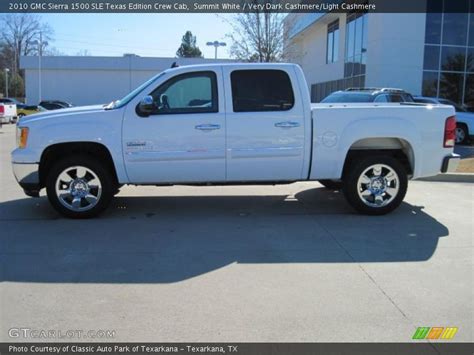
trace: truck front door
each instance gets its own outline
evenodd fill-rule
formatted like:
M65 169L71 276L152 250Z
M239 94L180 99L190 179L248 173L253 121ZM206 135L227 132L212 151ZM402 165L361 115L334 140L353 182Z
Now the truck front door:
M150 93L156 108L148 117L142 117L137 113L136 104L127 106L124 120L122 145L127 172L130 182L143 184L192 182L225 181L225 123L224 98L222 87L222 72L220 66L212 70L197 71L178 74L161 84Z

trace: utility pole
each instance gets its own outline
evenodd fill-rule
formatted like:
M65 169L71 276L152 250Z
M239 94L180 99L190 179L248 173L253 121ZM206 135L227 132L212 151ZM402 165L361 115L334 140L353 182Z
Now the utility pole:
M8 81L8 74L10 70L7 68L4 69L5 73L5 94L6 96L4 97L9 97L8 86L9 88Z
M212 42L207 42L206 45L209 46L214 46L215 50L215 59L217 59L217 53L218 47L225 47L227 44L224 42L214 41Z
M42 77L41 68L42 70L41 64L41 60L43 52L43 47L44 45L48 45L48 41L43 41L42 37L42 33L40 30L39 35L39 41L37 40L31 42L32 45L37 45L38 47L38 67L39 95L39 99L38 103L42 101Z

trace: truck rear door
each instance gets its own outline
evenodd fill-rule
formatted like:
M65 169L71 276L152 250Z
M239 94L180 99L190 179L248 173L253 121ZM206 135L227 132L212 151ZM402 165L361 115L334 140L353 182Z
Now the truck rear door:
M226 120L227 124L226 137L226 165L227 181L282 181L297 180L302 178L304 150L304 110L303 105L298 95L299 91L292 68L282 69L255 67L250 67L223 66L225 82L226 102Z

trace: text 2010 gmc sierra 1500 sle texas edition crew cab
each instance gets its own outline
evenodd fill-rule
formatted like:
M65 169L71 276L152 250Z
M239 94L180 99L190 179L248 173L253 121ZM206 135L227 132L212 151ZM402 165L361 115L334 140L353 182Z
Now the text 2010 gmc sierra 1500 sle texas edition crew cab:
M408 180L454 170L460 158L453 153L456 123L454 107L438 105L384 103L376 104L311 104L307 85L302 70L294 64L214 64L172 68L160 73L123 98L104 106L77 107L38 114L21 119L17 128L18 147L12 153L13 172L27 195L38 196L40 190L45 187L50 203L63 215L76 218L92 217L104 210L123 183L136 185L278 183L319 180L328 185L335 180L340 181L346 199L359 212L376 215L388 213L398 207L406 193Z

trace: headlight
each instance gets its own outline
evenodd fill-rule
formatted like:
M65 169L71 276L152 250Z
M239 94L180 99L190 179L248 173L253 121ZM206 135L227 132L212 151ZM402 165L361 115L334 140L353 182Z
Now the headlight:
M28 138L29 130L27 127L17 127L16 133L16 137L17 143L18 148L22 149L26 147Z

